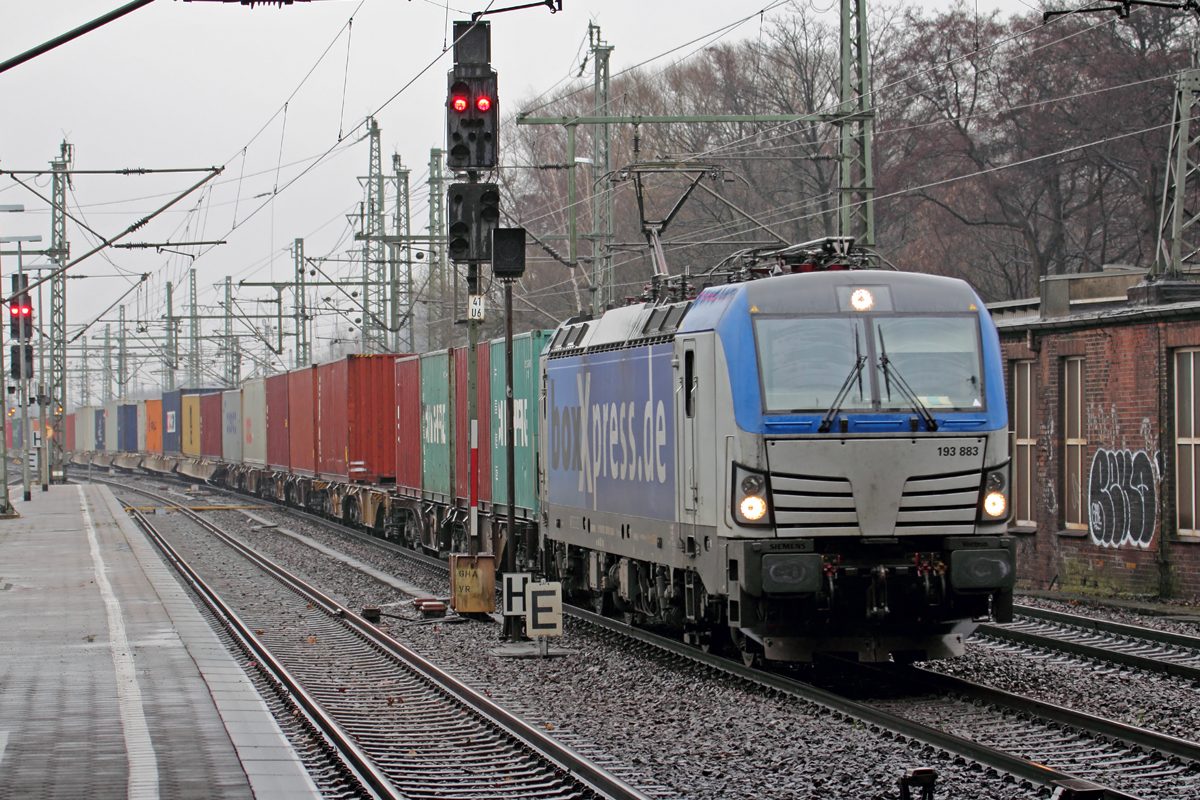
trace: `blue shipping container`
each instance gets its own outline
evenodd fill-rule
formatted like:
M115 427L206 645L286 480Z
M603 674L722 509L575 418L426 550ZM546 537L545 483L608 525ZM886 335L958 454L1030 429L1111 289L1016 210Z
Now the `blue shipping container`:
M120 405L118 412L118 450L122 452L137 453L138 449L137 411L138 407L136 404Z
M95 409L95 435L94 450L102 453L105 449L105 409L102 407Z
M181 454L182 434L182 389L163 393L162 398L162 423L163 453L168 454Z

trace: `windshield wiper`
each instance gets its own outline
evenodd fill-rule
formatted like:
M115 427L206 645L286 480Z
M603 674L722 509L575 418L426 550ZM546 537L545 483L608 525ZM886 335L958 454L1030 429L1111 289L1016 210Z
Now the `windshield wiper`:
M891 401L891 380L894 378L900 392L906 400L918 413L925 422L929 432L938 430L938 424L929 410L903 378L896 367L887 357L882 328L878 332L880 347L880 366L883 371L888 400Z
M855 342L856 360L839 391L833 403L823 418L818 428L819 433L825 433L830 430L832 421L837 415L853 383L857 379L858 387L861 401L863 395L862 380L862 371L867 358L861 354L857 325L853 332Z

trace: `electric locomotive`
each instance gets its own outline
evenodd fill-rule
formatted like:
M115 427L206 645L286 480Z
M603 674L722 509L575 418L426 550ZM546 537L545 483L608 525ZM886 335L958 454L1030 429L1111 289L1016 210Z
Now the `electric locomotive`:
M948 658L963 653L963 637L982 619L1011 620L1016 548L1007 531L1010 467L1002 359L996 328L978 295L963 281L917 273L841 268L849 261L827 242L753 255L742 276L760 278L709 286L691 301L666 299L613 309L594 319L575 319L558 327L542 359L539 458L543 565L575 598L644 624L672 626L697 645L733 644L747 661L809 661L818 652L842 652L866 661Z

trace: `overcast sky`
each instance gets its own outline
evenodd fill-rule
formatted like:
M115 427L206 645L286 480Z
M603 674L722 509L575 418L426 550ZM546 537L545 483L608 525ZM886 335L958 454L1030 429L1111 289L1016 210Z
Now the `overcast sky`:
M486 6L486 0L441 2L433 0L325 0L279 8L161 0L1 75L0 169L44 169L65 138L75 146L75 169L226 167L222 176L125 241L228 240L196 260L201 303L214 303L225 275L251 280L288 280L292 270L287 249L295 237L305 238L309 257L343 252L352 233L345 217L363 197L357 178L367 171L368 145L358 142L366 115L375 114L382 130L385 171L395 151L411 169L414 228L426 223L425 189L430 148L443 146L446 73L453 61L444 51L452 22ZM771 0L755 4L725 0L563 0L564 11L553 15L541 7L492 17L493 66L499 72L501 113L574 78L586 53L588 21L596 21L613 50L612 72L647 61L659 68L716 41L731 42L761 34L757 8L781 5ZM94 319L144 272L154 274L147 289L126 298L128 319L156 319L162 316L165 281L183 285L191 258L153 251L111 250L73 269L88 279L68 282L68 320L71 327ZM68 204L70 212L101 234L112 236L198 179L185 174L161 176L76 175ZM0 9L0 60L7 59L121 5L123 0L7 0ZM27 213L0 215L0 236L41 234L48 246L51 220L45 202L7 177L0 179L0 204L24 203ZM73 223L69 233L72 257L85 253L95 240ZM981 2L980 10L1001 5L1005 13L1028 10L1023 1ZM837 2L817 0L815 7L836 15ZM34 188L49 197L49 178L41 177ZM186 306L186 292L176 290L176 310ZM15 259L4 257L4 275L15 269ZM267 295L262 291L241 290L239 298ZM521 0L496 0L496 8ZM950 5L926 0L926 7Z

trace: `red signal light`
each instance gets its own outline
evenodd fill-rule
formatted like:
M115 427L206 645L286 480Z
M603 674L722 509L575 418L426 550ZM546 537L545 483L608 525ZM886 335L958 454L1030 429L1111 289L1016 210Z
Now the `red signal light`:
M476 101L476 106L480 112L486 112L490 110L491 104L491 100L486 96L480 96Z
M31 315L31 307L25 306L20 307L20 315Z
M463 113L468 107L468 102L466 97L461 95L457 95L452 98L452 107L456 112Z

